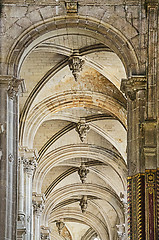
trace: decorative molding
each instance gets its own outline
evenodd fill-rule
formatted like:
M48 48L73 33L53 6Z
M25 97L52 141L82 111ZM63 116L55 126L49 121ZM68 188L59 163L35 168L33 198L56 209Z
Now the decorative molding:
M145 194L145 174L143 173L139 173L135 175L128 177L128 186L127 190L128 200L128 239L138 239L138 235L140 240L145 240Z
M145 76L132 76L127 79L122 79L121 86L121 91L125 93L125 95L131 99L132 101L136 99L136 94L137 92L142 90L146 90L147 84L147 80Z
M156 231L157 233L156 224L156 212L157 214L156 207L156 178L157 170L155 169L146 169L145 171L145 175L146 191L145 190L146 197L145 195L146 203L146 233L149 239L156 239Z

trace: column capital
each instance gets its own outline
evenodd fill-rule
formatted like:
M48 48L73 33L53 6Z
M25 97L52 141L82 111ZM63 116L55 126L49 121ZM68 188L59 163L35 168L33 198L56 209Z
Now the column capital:
M26 147L19 147L19 153L20 161L22 161L24 166L24 168L28 174L32 175L34 170L37 166L37 162L38 154L36 149L29 149Z
M132 101L136 99L136 94L137 92L142 90L146 90L147 85L147 81L146 76L143 76L135 75L133 76L132 76L127 79L122 79L121 84L121 91L125 93L125 95L131 99Z
M41 239L44 240L50 240L50 228L42 226L41 227Z
M0 85L2 88L6 88L7 89L9 98L12 99L16 96L20 94L21 93L22 93L26 92L26 88L25 84L24 79L19 79L13 76L7 75L0 75Z
M45 196L42 194L38 194L34 192L33 191L32 198L33 210L36 215L40 216L43 211L45 202Z

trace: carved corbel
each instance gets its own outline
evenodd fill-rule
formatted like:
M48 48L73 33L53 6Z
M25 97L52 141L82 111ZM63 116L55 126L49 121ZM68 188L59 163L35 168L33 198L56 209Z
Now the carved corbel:
M132 76L127 79L122 79L121 86L121 91L125 93L125 95L131 99L133 102L136 98L136 94L137 92L142 90L146 90L147 85L147 81L145 76Z

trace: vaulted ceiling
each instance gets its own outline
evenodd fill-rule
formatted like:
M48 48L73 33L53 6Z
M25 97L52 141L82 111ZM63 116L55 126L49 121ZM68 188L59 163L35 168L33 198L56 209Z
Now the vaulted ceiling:
M125 192L126 188L127 165L126 160L126 121L127 117L126 112L126 99L120 90L121 79L126 77L125 69L121 61L114 51L107 46L101 41L93 36L88 36L78 32L73 34L65 31L63 34L43 39L32 49L31 48L21 65L20 72L20 76L25 79L27 90L20 98L20 144L32 148L36 148L39 154L38 161L38 166L34 174L33 187L33 192L45 194L45 207L42 218L42 225L48 225L51 230L51 237L56 240L65 239L73 240L77 239L86 240L93 239L97 237L104 240L113 239L117 239L117 232L116 225L124 223L124 206L122 202L121 195ZM68 63L70 58L75 52L78 53L79 59L84 62L83 67L76 82ZM81 164L87 173L86 178L83 184L80 178L79 171ZM57 224L60 221L64 223L63 227L59 236ZM81 207L84 203L85 212L82 212Z

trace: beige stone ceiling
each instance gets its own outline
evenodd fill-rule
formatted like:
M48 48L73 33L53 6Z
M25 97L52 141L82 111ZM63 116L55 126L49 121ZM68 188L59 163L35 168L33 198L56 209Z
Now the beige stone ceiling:
M96 236L103 240L116 240L117 236L116 225L124 223L124 207L119 195L125 192L127 171L126 160L126 100L120 90L120 85L121 79L126 77L125 71L122 63L117 55L110 49L102 44L98 39L80 34L66 34L56 37L56 36L42 41L33 49L29 53L23 62L20 72L20 76L25 79L26 83L27 91L20 99L20 143L31 148L35 148L39 151L38 166L34 175L33 192L41 193L45 194L46 198L45 207L42 218L42 225L49 226L51 230L51 239L61 240L64 238L70 240L94 240ZM63 64L72 53L74 49L78 49L85 64L77 82L75 80L67 64ZM89 130L83 143L76 129L77 123L84 119L89 126ZM81 183L78 171L82 161L84 162L87 169L89 169L85 184ZM88 205L85 213L82 213L79 204L82 196L87 196ZM61 218L65 223L65 227L61 235L58 234L56 223Z

